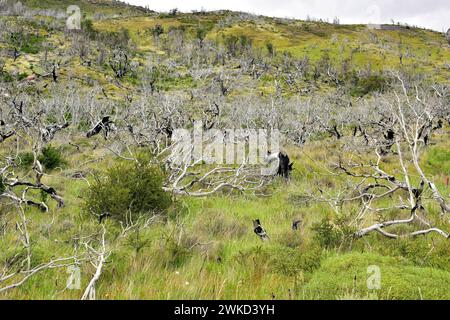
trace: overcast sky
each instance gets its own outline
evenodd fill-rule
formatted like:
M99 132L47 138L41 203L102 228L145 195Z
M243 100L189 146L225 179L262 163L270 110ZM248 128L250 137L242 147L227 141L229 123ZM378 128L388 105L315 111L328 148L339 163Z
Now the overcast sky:
M124 0L129 3L143 6L147 6L156 11L168 11L173 8L177 8L181 11L188 12L203 9L208 10L227 9L271 16L305 19L307 15L312 17L333 20L334 17L338 17L342 23L348 24L357 23L389 23L393 20L428 28L440 31L446 31L450 26L450 0L319 0L223 0L219 1L213 0Z

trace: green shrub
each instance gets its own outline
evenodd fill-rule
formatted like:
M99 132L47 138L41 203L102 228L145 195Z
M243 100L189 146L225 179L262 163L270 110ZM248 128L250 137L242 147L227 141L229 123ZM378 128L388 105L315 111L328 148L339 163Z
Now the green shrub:
M270 42L267 42L266 44L266 48L270 56L273 57L275 53L275 49L274 45Z
M32 166L34 162L34 154L31 152L24 152L19 154L20 163L20 167L24 168L28 168Z
M177 268L184 264L192 255L192 251L182 243L178 243L177 239L171 238L167 238L162 248L162 259L165 268L172 267Z
M207 29L204 27L203 26L199 26L196 30L196 37L200 42L201 43L203 42L207 34Z
M429 149L425 157L425 164L432 174L433 173L450 172L450 150L438 146L434 146Z
M28 77L28 74L26 72L22 72L17 75L17 80L20 81Z
M42 190L40 190L40 195L39 193L40 199L40 201L43 203L47 204L49 196L50 195L46 192Z
M127 219L127 212L131 212L131 217L135 217L138 215L159 212L165 212L171 204L171 196L162 189L164 178L162 170L147 159L141 159L137 162L121 161L109 168L104 176L97 174L89 189L86 204L86 209L97 214L110 213L112 217L124 221Z
M47 146L43 148L41 155L39 155L38 159L45 169L50 170L52 170L58 167L64 166L66 162L64 159L60 150L56 148L51 145L47 145Z
M10 82L14 81L14 79L12 75L5 71L3 71L0 75L0 80L4 82Z
M329 218L324 218L318 223L313 224L312 229L315 233L313 237L316 242L322 247L327 249L337 247L347 247L351 245L354 238L355 229L349 226L348 217L344 216L340 217L337 217L333 223Z
M354 96L363 96L373 92L383 92L387 85L387 81L384 77L376 75L372 75L372 76L361 78L356 77L354 80L354 85L350 92Z
M41 50L42 42L46 39L42 35L23 32L14 32L10 34L10 44L19 49L22 53L31 54L37 54Z
M450 299L450 272L427 267L425 268L413 266L403 258L396 258L370 253L360 253L354 252L331 257L323 261L320 268L314 272L310 280L303 289L305 297L317 299L335 299L350 294L355 297L366 297L373 293L380 299ZM381 285L379 289L369 289L367 284L374 272L369 270L369 266L379 266Z

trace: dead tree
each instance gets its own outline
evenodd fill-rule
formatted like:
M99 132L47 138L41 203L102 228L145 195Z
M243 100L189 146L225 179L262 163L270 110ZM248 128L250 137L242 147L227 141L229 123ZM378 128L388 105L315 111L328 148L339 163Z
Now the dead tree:
M56 64L54 64L53 66L52 73L51 71L53 81L56 83L58 78Z
M11 137L16 133L14 132L16 131L11 130L4 132L0 131L0 143L4 142L7 139Z
M0 293L19 287L35 275L43 272L47 270L56 269L66 268L70 266L76 265L77 261L77 257L73 256L73 257L58 258L52 259L49 262L41 264L31 268L19 268L15 270L8 273L3 272L0 276ZM1 286L4 282L5 286Z
M45 127L41 129L42 137L43 142L46 143L50 142L54 137L57 132L69 127L70 123L66 121L65 120L63 124L52 124Z
M172 172L168 180L166 185L163 189L168 192L178 195L185 195L195 197L199 197L208 196L221 191L255 192L263 187L270 181L270 177L261 175L261 169L256 167L243 164L237 168L228 166L216 166L212 169L201 172L197 166L203 161L198 160L192 163L187 162L180 166L170 166Z
M7 199L18 205L24 205L33 206L44 212L48 212L48 207L44 202L35 200L29 196L30 190L38 190L56 201L59 208L64 206L64 200L56 190L42 181L45 174L43 168L38 156L45 146L47 144L52 141L57 133L69 126L68 122L64 120L62 124L48 123L48 115L51 111L46 104L40 101L29 100L27 105L24 100L15 98L12 101L7 117L2 122L2 127L8 123L9 130L6 134L2 134L2 142L6 137L17 136L16 140L18 145L20 138L28 142L31 147L33 159L32 168L35 177L30 179L29 174L21 178L16 169L21 162L18 147L9 153L3 155L3 157L0 161L0 176L4 189L0 196L0 198ZM33 104L39 102L39 107Z

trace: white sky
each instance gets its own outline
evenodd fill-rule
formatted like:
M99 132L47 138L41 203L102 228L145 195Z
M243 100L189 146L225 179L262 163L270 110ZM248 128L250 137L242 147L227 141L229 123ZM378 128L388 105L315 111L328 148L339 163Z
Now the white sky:
M334 17L338 17L341 23L347 24L358 23L391 23L391 19L412 25L429 28L438 31L446 31L450 26L450 0L319 0L223 0L219 1L211 0L124 0L128 3L143 6L149 6L151 10L166 12L173 8L177 8L181 11L188 12L201 9L210 10L226 9L270 16L305 19L307 15L312 17L333 20Z

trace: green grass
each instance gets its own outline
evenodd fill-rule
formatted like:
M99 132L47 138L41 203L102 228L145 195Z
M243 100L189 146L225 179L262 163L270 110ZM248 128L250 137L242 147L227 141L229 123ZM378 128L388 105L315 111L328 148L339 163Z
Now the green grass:
M446 148L438 146L433 146L429 151L425 160L427 167L433 168L434 172L440 172L450 174L450 150Z

